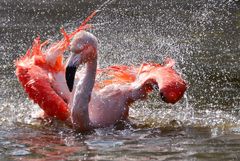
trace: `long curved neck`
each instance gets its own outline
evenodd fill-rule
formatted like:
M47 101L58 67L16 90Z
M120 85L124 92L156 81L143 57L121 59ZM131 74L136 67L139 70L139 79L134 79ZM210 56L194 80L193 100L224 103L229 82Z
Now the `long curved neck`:
M72 121L73 125L77 130L84 131L91 129L90 121L89 116L88 107L91 97L92 90L95 82L96 73L97 65L97 58L87 63L86 64L86 72L84 76L81 81L79 81L75 90L73 98L72 106L71 110L72 108L71 116L72 114Z

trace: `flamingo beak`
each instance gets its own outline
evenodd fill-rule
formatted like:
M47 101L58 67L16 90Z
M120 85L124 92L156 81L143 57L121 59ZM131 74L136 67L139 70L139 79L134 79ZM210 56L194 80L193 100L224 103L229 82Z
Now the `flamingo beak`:
M72 53L72 54L67 62L66 66L65 77L68 88L70 92L72 92L74 84L75 76L77 69L81 62L81 54L76 54Z
M68 88L71 93L73 89L75 75L77 68L78 67L71 66L67 66L65 75Z

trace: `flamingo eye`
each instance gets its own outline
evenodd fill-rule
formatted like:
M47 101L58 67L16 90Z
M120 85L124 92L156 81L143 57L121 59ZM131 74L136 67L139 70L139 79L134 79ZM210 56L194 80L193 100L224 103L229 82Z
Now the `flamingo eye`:
M85 46L81 46L81 47L75 49L74 52L75 54L79 54L82 53L82 52L85 48Z
M77 41L75 41L71 43L70 48L70 49L73 53L78 54L82 52L84 48L85 44L81 43L83 42Z

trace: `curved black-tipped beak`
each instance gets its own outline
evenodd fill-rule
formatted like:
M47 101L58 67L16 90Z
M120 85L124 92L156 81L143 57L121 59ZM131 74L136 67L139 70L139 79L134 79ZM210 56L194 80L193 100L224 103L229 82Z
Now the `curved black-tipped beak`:
M65 77L68 88L70 92L72 92L74 84L75 75L78 67L81 62L81 54L76 54L72 53L70 56L70 57L67 62L66 65Z
M75 76L77 68L76 66L67 66L65 73L65 76L68 88L70 92L72 92L74 83Z

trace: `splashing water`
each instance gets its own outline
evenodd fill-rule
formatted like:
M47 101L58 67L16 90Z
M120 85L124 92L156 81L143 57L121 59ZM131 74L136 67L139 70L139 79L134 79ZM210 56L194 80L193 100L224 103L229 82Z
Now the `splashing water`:
M21 159L27 160L40 159L63 160L140 160L150 159L158 160L239 160L240 130L239 112L240 92L239 58L240 50L239 42L240 34L240 7L239 2L224 0L195 1L191 0L177 1L158 0L154 1L114 1L101 7L104 2L94 1L58 0L53 2L45 1L24 1L19 2L8 0L0 3L1 21L0 28L2 29L0 43L1 62L0 89L0 116L0 159L6 160ZM14 74L13 60L24 54L34 38L38 35L46 39L60 39L59 29L63 26L70 32L81 23L79 19L83 20L88 14L100 6L101 11L91 22L95 28L91 30L99 39L100 46L99 61L100 67L105 67L111 64L139 64L145 61L162 62L167 56L175 59L177 63L176 68L188 82L188 90L184 98L178 103L174 105L168 105L158 100L154 92L147 101L134 104L130 112L130 124L124 123L111 127L96 130L88 135L74 133L70 128L60 122L48 120L43 121L35 120L32 116L40 108L27 99Z

